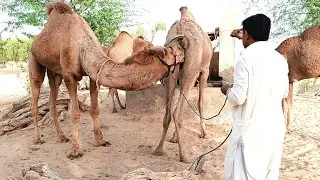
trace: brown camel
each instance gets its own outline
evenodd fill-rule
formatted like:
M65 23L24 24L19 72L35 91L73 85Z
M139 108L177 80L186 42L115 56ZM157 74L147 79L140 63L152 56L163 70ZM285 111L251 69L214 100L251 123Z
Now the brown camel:
M153 154L159 155L163 154L163 147L165 138L171 119L171 110L173 94L173 90L176 84L177 79L179 79L180 85L180 94L178 102L173 114L173 118L175 125L175 131L171 140L171 142L178 142L179 149L180 161L184 162L188 162L188 161L185 155L181 135L181 131L183 120L181 118L181 114L186 101L184 98L188 99L190 91L194 86L196 80L199 76L199 96L198 107L200 114L200 127L201 133L200 137L204 138L208 136L205 130L205 125L203 119L204 110L203 105L203 91L206 86L209 73L209 68L210 62L213 52L213 50L209 36L202 29L195 21L192 14L187 7L180 7L181 16L180 20L175 22L171 27L166 38L165 46L173 48L176 51L181 48L184 50L184 62L175 66L174 72L169 74L167 86L166 98L165 99L167 105L165 114L163 120L163 130L160 142Z
M287 123L287 132L290 133L289 126L291 119L291 114L293 91L293 82L295 82L306 79L320 77L320 26L313 26L306 29L301 35L295 36L288 38L281 43L275 50L280 53L286 58L289 66L289 93L287 98L283 100L282 104L285 116ZM236 29L231 33L231 37L235 37L242 40L242 33L241 29Z
M107 56L109 57L117 63L123 63L123 61L134 53L136 53L142 50L146 47L153 47L153 45L151 42L143 40L143 38L142 37L134 38L124 31L122 31L115 40L113 44L108 48L107 47L103 47L103 49ZM119 97L117 89L113 88L109 88L109 91L107 97L111 96L113 104L113 109L112 113L114 113L118 112L116 108L115 103L114 97L116 97L118 103L121 109L125 109L126 107L122 105L120 100Z
M120 64L113 62L103 51L101 45L94 33L87 23L80 15L73 13L71 7L62 1L46 4L48 20L44 28L32 43L29 64L29 73L32 95L32 105L31 109L35 127L35 143L42 143L37 122L38 118L38 100L41 86L47 70L51 93L50 102L50 108L57 132L59 142L68 141L61 129L57 117L56 100L59 86L63 78L69 93L71 104L71 117L73 133L72 147L66 156L71 159L81 157L82 153L80 149L78 133L79 127L80 113L77 94L77 81L81 80L82 76L90 76L90 91L91 103L90 112L93 122L93 128L96 146L105 146L110 144L103 139L103 135L100 128L98 100L97 102L99 84L110 87L128 91L135 91L144 89L153 86L158 81L163 78L168 74L170 66L175 64L177 60L175 52L171 48L161 47L146 48L138 53L126 59L124 63Z

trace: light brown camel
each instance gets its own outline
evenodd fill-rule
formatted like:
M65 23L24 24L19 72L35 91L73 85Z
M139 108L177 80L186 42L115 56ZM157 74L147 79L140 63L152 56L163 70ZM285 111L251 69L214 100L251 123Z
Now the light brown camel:
M291 114L293 91L293 82L295 82L306 79L320 77L320 26L313 26L306 29L301 35L295 36L288 38L281 43L275 50L280 53L286 58L289 66L289 93L287 98L283 100L282 104L285 116L287 123L287 132L290 133L289 126L291 119ZM236 29L231 33L231 37L235 37L242 40L242 33L241 29Z
M123 63L126 58L130 56L134 53L136 53L142 50L146 47L153 47L153 44L149 41L144 41L142 37L134 38L126 32L122 31L118 36L113 43L109 48L105 47L103 47L103 49L107 56L117 63ZM125 109L126 107L122 105L119 97L117 89L113 88L109 88L109 91L107 97L111 96L113 104L113 109L112 113L116 113L117 111L115 104L115 102L114 98L115 96L121 109Z
M103 139L103 135L100 128L99 113L99 108L97 99L99 85L115 88L128 91L135 91L144 89L153 86L158 81L163 78L168 74L170 66L175 64L176 60L175 52L171 48L159 47L147 48L134 55L127 58L125 62L121 64L113 62L103 51L100 43L87 23L80 15L73 13L71 8L67 3L60 2L46 4L48 20L43 29L33 42L31 48L29 63L29 73L32 96L32 105L31 109L35 127L35 143L42 143L37 122L38 118L38 100L41 86L47 71L51 91L50 102L50 108L57 132L59 142L63 142L67 140L59 125L57 117L56 100L59 86L63 78L69 93L71 104L71 116L73 137L71 150L67 153L67 157L71 159L81 157L82 153L80 149L78 133L79 129L80 113L77 94L77 81L81 80L82 76L90 76L90 91L91 103L90 112L93 122L93 128L96 146L104 146L110 144Z
M181 114L186 101L189 97L189 93L194 86L196 80L199 76L199 96L198 107L200 114L200 128L201 132L200 137L204 139L207 135L204 122L202 118L204 113L203 102L204 89L206 86L209 73L209 66L213 51L212 45L209 37L195 21L192 14L187 7L180 7L181 16L180 20L175 22L171 27L166 38L165 46L173 48L174 50L182 48L184 51L184 55L185 59L183 63L175 66L174 72L169 74L165 101L167 105L165 114L163 120L163 130L160 142L154 153L156 155L162 155L164 142L171 119L172 116L175 124L175 131L171 140L171 142L178 142L180 161L185 162L190 162L185 155L181 135L181 131L183 120L181 118ZM177 79L179 79L180 85L180 96L176 107L172 115L171 110L173 94L173 90L175 87Z

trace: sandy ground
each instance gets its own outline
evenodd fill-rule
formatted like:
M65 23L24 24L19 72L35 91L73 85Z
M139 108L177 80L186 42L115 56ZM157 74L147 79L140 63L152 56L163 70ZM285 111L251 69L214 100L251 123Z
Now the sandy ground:
M143 167L159 172L168 171L180 171L188 169L192 165L179 162L178 149L177 144L168 142L172 135L174 127L171 123L165 144L165 156L155 156L151 154L158 144L162 130L162 113L157 113L147 116L125 110L115 114L111 113L111 102L110 98L101 105L100 116L102 130L105 139L112 144L108 147L93 147L94 140L92 128L92 122L88 111L82 115L79 134L81 146L85 152L82 158L74 160L66 159L66 152L71 148L71 143L57 143L56 131L53 124L41 127L40 131L45 141L43 145L33 145L32 140L34 133L33 129L28 128L10 133L0 137L0 179L5 179L9 176L21 178L21 169L35 163L46 163L63 178L90 179L107 179L113 180L118 179L128 172ZM316 108L319 107L320 97L313 92L294 96L292 131L286 138L285 146L280 175L280 179L320 179L320 131L319 124L320 111ZM184 122L183 137L187 154L190 159L194 159L199 155L215 147L222 142L230 130L231 126L227 124L210 125L206 128L211 135L212 139L202 139L198 138L199 129L198 120L186 118ZM203 168L206 172L201 175L201 179L223 179L223 165L227 144L226 144L209 156ZM61 122L61 126L66 136L71 138L71 123L69 118ZM100 92L100 98L105 101L106 92ZM120 93L121 99L124 100L124 94ZM8 100L1 98L0 103ZM229 108L221 113L226 114Z

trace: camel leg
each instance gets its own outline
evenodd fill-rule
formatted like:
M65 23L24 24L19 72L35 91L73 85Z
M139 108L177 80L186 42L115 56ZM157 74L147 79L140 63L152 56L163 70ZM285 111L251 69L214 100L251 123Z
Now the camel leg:
M205 71L200 72L199 89L199 95L198 106L200 118L200 131L201 133L200 138L208 138L205 129L205 125L203 117L204 113L203 99L204 97L204 89L206 86L209 73L209 70L205 70Z
M119 97L117 89L115 89L115 95L117 99L119 105L121 109L126 109L126 107L122 105Z
M171 120L171 109L173 96L174 94L175 84L177 77L176 75L179 73L179 65L176 67L173 75L171 72L168 77L169 78L167 88L166 86L165 99L165 103L167 104L166 109L165 115L163 118L163 130L160 142L158 146L154 152L152 153L155 155L163 155L163 148L165 139Z
M31 101L31 110L32 116L34 123L35 137L33 141L34 144L40 144L45 143L43 142L45 141L41 140L39 131L38 122L38 103L40 91L41 86L44 80L45 74L46 69L35 60L32 54L30 55L29 66L29 76L32 100Z
M189 161L186 157L184 151L184 147L182 141L181 135L181 131L183 120L182 118L181 120L181 114L186 101L185 98L187 99L189 98L189 94L191 90L194 85L195 80L196 76L194 79L192 79L184 74L182 78L181 81L181 86L179 99L177 105L173 114L173 118L175 125L177 138L177 142L179 147L179 151L180 161L182 162L189 163ZM181 94L182 92L184 95L184 96ZM184 78L185 76L185 79L182 79Z
M81 150L80 151L79 138L79 128L80 112L77 94L77 81L75 77L71 74L68 74L63 77L65 83L69 93L71 105L71 114L72 128L73 134L72 145L71 150L68 151L67 156L69 159L73 159L77 158L82 157L83 154Z
M111 144L103 140L103 135L100 128L99 113L98 94L98 90L95 81L94 82L91 78L90 80L90 96L91 102L90 113L92 118L93 124L93 128L94 132L95 140L96 141L95 146L105 146Z
M293 82L290 82L289 85L289 91L287 99L286 97L287 107L287 123L286 125L287 133L290 134L290 129L289 127L291 119L291 112L292 106L293 90Z
M58 74L55 74L49 70L47 70L48 80L49 78L50 92L50 109L51 117L53 118L55 126L58 136L58 142L60 143L69 141L69 139L65 137L63 132L62 131L58 121L57 112L56 102L59 90L59 87L62 81L62 76Z
M112 113L117 113L118 111L116 108L115 103L115 99L114 101L115 95L115 89L113 88L109 88L109 91L111 95L113 105L113 109Z
M181 137L181 131L183 120L182 118L181 120L181 114L186 101L185 98L187 99L189 98L189 94L191 90L191 89L194 85L194 81L189 81L187 82L182 80L181 87L182 87L181 90L177 106L173 114L173 120L175 124L176 132L177 136L177 140L179 148L179 154L181 163L182 162L188 163L189 162L184 153L184 148ZM181 94L182 92L184 95L184 96Z

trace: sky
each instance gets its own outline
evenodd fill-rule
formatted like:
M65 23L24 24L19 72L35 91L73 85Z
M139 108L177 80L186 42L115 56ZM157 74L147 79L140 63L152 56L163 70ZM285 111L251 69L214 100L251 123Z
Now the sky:
M180 14L179 9L182 6L187 6L193 14L196 20L202 27L206 31L214 31L215 27L219 26L220 22L222 16L229 11L231 11L240 5L237 0L233 2L229 0L182 0L136 0L135 4L137 8L143 8L150 12L143 13L139 21L145 23L144 27L147 31L155 23L161 21L166 23L168 28L170 27L172 23L180 18ZM5 14L0 12L0 26L0 30L4 28L4 24L2 22L8 21L9 17ZM1 37L6 38L11 37L15 35L21 36L19 31L12 33L4 33ZM32 28L26 28L30 31L37 31L36 29ZM242 15L241 12L237 12L240 16ZM240 24L241 20L238 20Z
M166 23L168 30L175 21L180 19L181 12L180 14L179 8L183 6L187 6L192 13L197 23L207 32L214 31L215 28L220 26L221 24L222 17L231 12L237 13L236 14L237 19L235 20L237 25L241 25L241 22L244 17L243 12L237 7L241 6L240 1L220 0L164 0L160 1L152 0L154 1L146 0L136 0L137 7L140 7L148 10L151 13L145 13L141 18L144 22L148 22L148 24L145 24L145 28L147 31L151 28L154 23L161 21ZM155 37L154 42L155 44L160 43L165 40L165 38L167 31L164 32L158 32Z
M234 23L234 27L240 27L242 20L246 18L243 11L243 1L239 0L135 0L135 6L140 9L144 9L148 11L141 15L138 21L144 23L145 33L146 31L145 37L150 40L151 34L151 29L154 24L160 21L166 23L167 27L166 31L156 33L153 43L155 45L163 45L165 41L165 38L170 27L175 21L180 19L180 13L179 8L182 6L187 6L192 13L197 23L207 32L214 31L215 28L220 26L224 23L230 23L223 21L225 16L233 12L235 16ZM1 38L17 37L22 38L24 37L20 31L16 31L12 33L7 32L2 34ZM8 21L9 17L5 14L0 12L0 32L4 28L4 24L2 22ZM40 29L34 28L26 27L26 31L36 34L40 32ZM126 30L125 28L120 30Z

